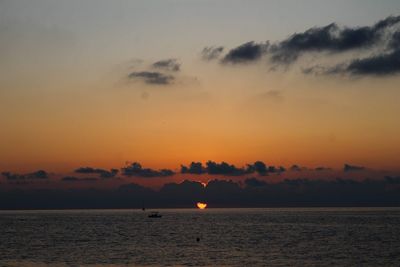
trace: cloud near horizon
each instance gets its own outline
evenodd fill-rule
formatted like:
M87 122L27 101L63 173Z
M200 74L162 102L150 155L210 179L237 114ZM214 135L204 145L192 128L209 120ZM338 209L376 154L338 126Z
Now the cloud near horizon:
M136 162L133 162L125 167L121 168L121 171L122 175L130 177L134 176L137 177L149 178L156 177L164 177L171 176L175 174L172 170L168 169L155 170L150 168L143 168L140 163Z
M355 171L359 171L366 170L366 168L362 166L357 166L348 164L344 164L343 170L344 172Z
M254 173L258 173L260 175L266 175L269 173L281 173L287 170L283 167L267 166L263 161L257 161L252 164L247 164L247 166L240 168L228 163L224 162L219 163L212 161L207 161L204 167L201 162L192 162L189 166L181 165L181 173L198 174L205 174L205 173L213 175L237 176Z
M66 176L61 179L62 182L95 182L99 180L98 178L90 177L81 178L73 176Z
M281 174L289 171L294 172L308 171L309 172L334 171L334 169L328 167L320 166L313 168L302 166L295 164L288 168L281 166L266 165L262 160L246 164L242 167L238 167L225 161L217 162L210 160L204 163L194 161L187 165L180 165L180 171L176 172L170 169L159 169L145 168L138 162L132 162L121 168L112 168L108 170L100 168L86 167L80 167L72 171L79 176L65 176L63 181L92 181L116 178L118 174L127 177L151 178L162 177L168 177L176 175L177 173L184 174L188 174L201 175L206 174L211 175L232 176L230 177L245 176L251 174L255 174L261 176L265 176L271 174ZM43 170L39 170L34 172L25 174L21 174L4 171L0 174L8 181L39 180L49 179L49 173ZM345 163L342 169L337 171L347 172L358 171L367 171L367 167L352 165ZM82 177L79 175L93 175L97 176Z
M100 174L98 175L102 178L112 178L116 176L118 174L119 170L114 168L109 170L110 171L103 169L88 167L80 167L74 171L75 173L92 174Z
M186 180L180 183L169 183L156 190L132 183L121 185L117 188L103 189L43 189L3 190L0 196L0 209L42 209L77 208L140 208L144 205L148 208L194 208L195 203L199 201L207 203L209 207L253 207L322 206L395 206L400 204L400 177L387 176L382 179L376 180L367 179L360 181L348 179L320 180L297 179L281 181L277 183L272 183L254 178L248 178L242 183L229 180L210 180L205 187L199 182ZM63 182L75 182L80 179L71 177L64 177Z
M46 171L42 170L39 170L34 172L26 174L19 174L8 172L2 172L1 174L9 181L16 181L37 180L45 180L49 178L48 174Z

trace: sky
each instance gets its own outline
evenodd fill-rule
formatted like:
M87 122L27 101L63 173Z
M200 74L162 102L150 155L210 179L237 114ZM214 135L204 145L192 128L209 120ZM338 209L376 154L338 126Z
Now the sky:
M400 2L395 0L297 1L180 1L176 0L144 1L42 1L10 1L0 0L0 171L27 174L40 170L68 175L78 168L88 166L105 169L120 168L137 161L147 168L158 170L166 168L178 172L181 164L187 165L191 162L224 161L239 167L257 161L288 168L294 164L311 168L322 166L342 171L344 163L375 170L400 171L400 125L399 121L400 77Z

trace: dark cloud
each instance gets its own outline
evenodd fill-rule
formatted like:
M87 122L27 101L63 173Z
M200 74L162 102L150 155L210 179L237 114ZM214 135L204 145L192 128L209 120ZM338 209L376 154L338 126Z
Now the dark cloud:
M165 60L161 60L156 62L152 64L152 67L158 69L167 71L171 71L176 72L180 70L180 63L178 63L176 59L167 59Z
M23 175L15 174L8 172L2 172L2 175L8 180L21 180L25 179L25 176Z
M345 69L343 69L344 72L356 75L375 75L379 76L390 75L395 74L400 72L400 46L399 49L389 53L374 56L361 59L357 59L352 61ZM340 68L335 72L341 72Z
M399 50L400 48L400 31L396 31L393 35L392 39L389 44L391 48L395 50Z
M175 78L171 75L162 73L160 72L142 71L140 72L133 72L128 75L129 80L130 79L139 79L143 81L148 84L159 85L167 85L172 83Z
M344 172L355 171L361 171L366 169L365 167L352 165L346 164L344 164L343 170Z
M249 178L244 181L244 182L247 187L262 187L267 185L268 183L264 181L260 180L256 178Z
M229 164L225 162L218 163L213 161L207 161L206 164L207 168L207 172L210 174L219 175L241 175L245 173L247 172L242 168L238 168L233 165Z
M185 180L179 184L175 183L168 183L163 186L160 191L160 193L165 194L174 195L191 194L189 195L194 194L199 195L204 189L203 185L200 182Z
M154 207L161 208L193 207L198 200L208 203L209 207L254 207L323 206L400 206L400 177L387 176L383 179L375 180L366 179L361 181L346 179L324 180L292 179L273 183L253 178L246 179L244 184L225 180L211 180L205 188L198 182L187 180L181 183L171 183L164 185L158 192L136 184L125 184L116 189L59 189L55 190L47 189L31 189L7 190L1 189L0 200L0 209L39 209L94 208L150 208ZM65 177L64 181L79 181L80 178L70 178Z
M281 166L277 167L270 165L272 166L267 166L264 162L260 161L257 161L252 164L248 164L247 166L246 173L257 173L260 175L266 175L270 173L281 173L286 171L286 169L285 168Z
M297 60L299 54L305 51L312 51L314 50L319 51L327 48L332 46L332 32L337 29L336 24L331 24L321 28L313 28L308 30L303 33L298 34L294 34L286 40L283 41L278 44L272 45L270 51L269 51L272 55L272 61L278 63L289 64Z
M233 63L231 64L244 63L253 62L259 60L267 50L269 46L269 43L261 43L259 44L252 41L243 44L229 51L224 57L221 62L224 63Z
M270 51L272 55L272 61L278 63L289 64L297 60L300 55L306 52L319 52L323 51L336 52L342 52L353 49L358 49L372 46L374 44L378 41L376 31L369 27L365 27L354 29L349 28L341 29L335 24L331 24L320 28L317 27L310 29L302 33L292 35L289 39L283 41L276 45L272 46Z
M183 207L191 205L192 208L196 202L205 200L205 191L203 185L199 182L186 180L180 183L170 183L166 184L162 187L158 193L160 198L173 207Z
M94 182L98 181L98 179L93 177L80 178L72 176L66 176L61 179L61 181L66 182Z
M46 171L42 170L38 170L38 171L28 174L27 176L32 179L47 179L48 177L48 173Z
M201 162L192 162L188 167L183 165L181 167L181 173L200 174L206 173L210 174L219 175L241 175L247 173L246 169L242 168L238 168L235 166L231 164L229 164L225 162L218 163L213 161L207 161L205 166L203 166Z
M277 44L273 45L269 51L272 56L272 61L276 63L290 64L297 60L300 55L307 52L320 52L325 51L337 53L357 49L362 49L369 48L375 45L384 45L385 39L388 38L390 39L394 37L393 33L388 32L389 36L385 35L387 28L397 25L400 21L400 16L396 17L390 17L378 22L374 25L354 28L340 28L334 23L328 25L323 27L314 27L302 33L298 33L294 34L287 39L282 41Z
M203 167L202 163L200 162L193 162L187 167L188 166L181 165L181 173L199 174L202 174L207 172L207 168Z
M264 162L260 161L257 161L252 164L248 164L247 167L247 172L250 173L256 172L260 174L261 175L266 175L268 173L268 169L269 169Z
M303 171L308 169L306 167L302 167L296 164L293 165L289 168L291 172L292 171Z
M144 187L140 185L134 183L130 183L128 184L124 184L118 187L116 191L116 199L113 200L115 201L119 199L119 198L124 200L128 202L126 205L131 208L132 204L136 206L136 207L140 205L141 208L151 205L154 200L159 201L157 200L156 199L156 192L149 188Z
M248 164L243 168L236 167L235 165L224 162L219 163L212 161L207 161L204 167L201 162L192 162L189 166L181 165L181 173L197 174L201 174L205 173L217 175L224 175L228 176L230 175L234 176L248 174L253 173L257 173L260 175L266 175L269 173L277 173L284 172L286 168L282 167L268 166L262 161L257 161L252 164Z
M210 47L206 47L201 51L201 55L202 59L208 61L216 59L218 59L222 53L224 49L225 48L221 46L217 47L212 46Z
M134 162L127 166L122 168L121 169L122 174L126 176L144 177L148 178L155 177L162 177L171 176L175 174L172 170L167 169L155 170L148 168L143 168L140 163Z
M377 54L372 56L352 60L348 63L342 63L332 67L317 66L313 66L308 68L303 69L303 74L328 75L336 75L340 74L344 75L349 74L355 76L373 75L374 76L385 76L397 74L400 72L400 46L399 49L389 52L381 54Z
M79 168L74 171L75 173L92 174L100 174L98 175L102 178L111 178L115 177L118 173L119 172L118 169L110 169L109 171L104 169L95 168L89 167L83 167Z
M400 176L396 177L386 176L384 177L386 182L390 184L400 184Z
M330 75L338 74L361 75L372 75L381 76L398 74L400 71L400 16L390 16L370 26L352 27L339 27L335 22L322 27L314 27L300 33L293 34L286 39L271 45L267 42L263 44L258 44L253 42L248 42L230 50L221 61L223 63L248 63L257 61L265 55L269 56L270 61L274 64L270 70L277 70L279 65L283 65L287 66L297 61L302 55L312 53L319 53L317 59L322 56L331 56L336 54L350 51L354 51L365 56L358 58L353 58L349 55L350 59L333 66L319 65L303 67L303 74Z
M374 25L374 27L376 30L380 30L384 29L388 27L390 27L399 23L400 21L400 16L390 16L378 22Z
M340 28L334 23L322 28L313 28L303 33L293 35L288 39L274 46L270 51L272 55L272 60L276 63L283 63L288 64L294 62L302 53L327 51L336 53L351 50L374 51L373 55L368 55L362 58L350 59L349 62L343 62L331 67L318 65L302 69L304 74L331 75L337 74L364 75L373 75L378 76L393 75L400 72L400 30L394 30L400 28L400 16L392 16L378 22L372 26L361 27L357 28Z
M327 167L319 166L321 167L317 167L313 170L318 171L331 171L332 169L328 167Z
M42 170L39 170L34 172L26 174L19 174L7 172L3 172L1 173L8 181L12 181L31 180L37 180L48 179L48 174L46 171Z

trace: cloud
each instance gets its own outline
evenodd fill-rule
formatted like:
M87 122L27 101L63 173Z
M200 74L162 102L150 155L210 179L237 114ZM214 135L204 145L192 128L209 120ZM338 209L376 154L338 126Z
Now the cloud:
M140 198L141 198L141 202L142 208L144 205L144 200L148 200L148 198L152 198L155 196L153 196L155 192L154 191L150 189L134 183L130 183L128 184L124 184L118 187L117 192L122 194L123 195L136 196Z
M286 171L286 169L285 168L281 166L277 167L270 165L272 166L267 166L264 162L260 161L257 161L252 164L247 164L246 174L247 173L257 173L260 175L266 175L270 173L281 173Z
M48 174L46 171L42 170L39 170L34 172L26 174L19 174L7 172L3 172L1 173L8 181L12 181L31 180L41 180L48 179Z
M332 168L320 166L318 167L317 167L313 170L318 171L332 171Z
M373 75L374 76L385 76L392 75L396 74L400 72L400 47L399 49L386 53L373 55L368 57L353 59L349 62L345 63L341 63L335 66L331 67L320 66L318 65L303 69L304 74L326 75L349 74L355 76Z
M168 59L164 60L161 60L154 63L152 65L153 68L167 71L171 71L176 72L180 70L180 63L178 63L176 59Z
M356 59L352 61L349 65L341 70L340 68L335 72L345 72L356 75L375 75L379 76L390 75L395 74L400 72L400 46L399 49L389 53L374 56L361 59Z
M400 45L400 31L397 31L393 34L392 39L389 44L391 48L395 49L399 49Z
M253 173L257 173L260 175L265 175L269 173L275 173L284 172L285 168L282 167L268 166L262 161L257 161L251 164L247 164L246 167L239 168L232 164L225 162L218 163L213 161L207 161L204 167L201 162L192 162L189 166L181 165L181 173L198 174L202 174L206 173L214 175L223 175L228 176L230 175L235 176Z
M122 168L121 169L122 174L126 176L144 177L148 178L155 177L164 177L171 176L175 174L172 170L167 169L155 170L148 168L143 168L140 163L134 162L127 166Z
M352 165L346 164L344 164L343 170L344 172L355 171L361 171L366 169L365 167Z
M2 172L2 175L8 180L18 180L25 179L25 176L17 174L15 174L8 172Z
M398 74L400 71L400 16L390 16L370 26L350 27L342 27L334 23L321 27L314 27L300 33L295 33L283 40L270 45L268 40L266 43L257 43L250 41L230 50L223 58L220 62L233 64L240 63L250 63L255 62L265 56L273 65L270 70L277 70L279 66L287 66L292 65L299 60L300 57L307 54L312 54L314 62L340 53L349 52L353 52L353 54L346 54L348 58L332 66L319 63L309 66L303 66L302 69L303 74L327 75L333 75L342 74L363 76L368 75L381 76ZM358 56L355 59L355 52Z
M384 177L386 182L390 184L400 184L400 176L396 177L386 176Z
M224 57L221 62L225 64L229 63L233 64L242 63L248 63L256 61L260 59L266 52L269 46L269 43L255 43L254 41L250 41L230 50Z
M145 69L132 71L126 77L131 80L138 80L150 85L169 85L173 83L176 78L175 73L179 72L181 67L181 62L180 64L177 59L170 59L160 60L153 63Z
M249 178L244 181L244 182L247 187L262 187L267 185L268 183L264 181L260 180L256 178Z
M212 46L210 47L206 47L201 51L201 55L202 59L208 61L216 59L218 59L222 53L224 49L225 48L221 46L217 47Z
M304 32L305 33L294 34L289 38L271 47L270 53L272 54L272 61L276 63L285 64L290 64L297 60L300 55L306 52L320 52L324 51L335 52L342 52L353 49L358 49L368 47L374 44L377 40L377 33L369 27L365 27L354 29L346 28L341 30L335 23L319 28L318 27L312 28Z
M323 27L316 27L309 29L302 33L296 33L292 35L287 39L280 42L272 46L269 52L272 54L272 61L276 63L286 64L290 64L297 60L300 55L307 52L319 52L326 51L336 53L348 51L350 50L370 48L375 45L384 44L385 38L392 39L394 35L388 32L389 36L386 36L386 30L391 27L397 25L400 21L400 16L396 17L392 17L392 16L378 22L372 26L368 26L353 28L344 27L344 28L339 27L337 24L333 23Z
M204 201L205 197L204 198L205 191L203 186L200 182L185 180L180 183L168 183L163 186L158 193L161 199L162 199L167 203L173 207L185 206L185 203L195 203L199 201Z
M46 171L42 170L38 170L38 171L31 173L27 175L30 179L47 179L48 177L48 173Z
M302 167L298 165L295 164L293 165L289 168L291 172L292 171L303 171L308 169L306 167Z
M320 206L400 206L400 176L387 176L382 179L375 180L367 179L359 181L348 179L322 180L294 179L271 183L260 179L248 178L243 184L236 182L224 180L211 180L205 188L198 182L187 180L181 183L171 183L164 185L158 192L136 184L124 184L117 188L103 189L39 189L2 190L0 196L0 209L32 209L87 208L164 208L194 207L197 201L208 203L210 207L261 207ZM64 177L63 181L79 181L80 178L70 178Z
M201 162L192 162L188 167L183 165L181 165L181 173L200 174L206 173L210 174L219 175L241 175L246 173L246 169L242 168L238 168L235 166L231 164L229 164L225 162L218 163L213 161L207 161L205 166L203 166Z
M119 172L118 169L110 169L110 171L103 169L88 167L80 167L74 171L75 173L94 174L100 174L98 175L102 178L111 178L115 177L118 173Z
M216 192L227 193L228 191L235 192L239 191L241 188L239 184L231 180L221 180L215 179L208 182L206 188L205 188L209 193L213 191Z
M207 169L204 167L203 166L201 162L193 162L188 166L190 167L187 167L183 165L181 165L181 173L199 174L202 174L207 172Z
M66 176L61 179L61 181L66 182L94 182L98 181L98 179L93 177L81 178L76 177L72 176Z
M130 79L137 79L141 80L147 84L158 85L167 85L172 83L175 78L174 76L168 74L164 74L160 72L142 71L138 72L133 72L128 75L129 80Z
M263 175L267 174L268 170L268 168L264 162L260 161L257 161L252 164L248 164L247 171L248 172L250 173L255 172L260 173L258 174Z
M212 161L208 161L206 164L207 168L207 172L210 174L221 175L241 175L245 173L247 172L242 168L238 168L233 165L229 164L225 162L217 163Z

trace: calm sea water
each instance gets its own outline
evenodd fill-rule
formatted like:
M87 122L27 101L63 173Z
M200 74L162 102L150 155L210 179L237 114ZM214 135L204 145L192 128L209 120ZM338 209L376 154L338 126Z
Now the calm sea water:
M0 266L63 266L98 265L125 266L253 266L400 266L400 208L294 208L292 209L222 209L194 210L161 210L163 217L159 219L147 217L148 212L125 210L34 211L0 211Z

